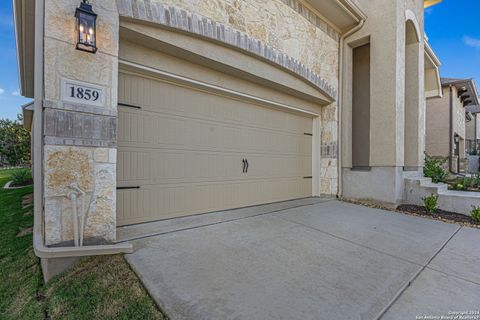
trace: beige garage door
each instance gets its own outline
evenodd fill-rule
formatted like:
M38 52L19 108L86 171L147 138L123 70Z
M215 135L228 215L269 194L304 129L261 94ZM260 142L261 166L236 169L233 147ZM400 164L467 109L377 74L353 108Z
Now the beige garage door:
M266 203L312 196L311 172L312 168L312 118L276 110L246 102L140 75L122 72L119 77L119 118L117 183L117 225L123 225Z

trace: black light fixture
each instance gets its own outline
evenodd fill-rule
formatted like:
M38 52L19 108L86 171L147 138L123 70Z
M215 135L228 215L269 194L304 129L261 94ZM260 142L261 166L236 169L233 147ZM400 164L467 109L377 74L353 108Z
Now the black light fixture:
M460 136L457 134L455 134L454 137L454 141L456 144L459 143L460 139Z
M92 6L88 0L83 0L80 5L76 10L75 14L76 22L76 27L78 35L76 49L87 52L94 53L97 51L96 40L96 24L97 14L92 10Z

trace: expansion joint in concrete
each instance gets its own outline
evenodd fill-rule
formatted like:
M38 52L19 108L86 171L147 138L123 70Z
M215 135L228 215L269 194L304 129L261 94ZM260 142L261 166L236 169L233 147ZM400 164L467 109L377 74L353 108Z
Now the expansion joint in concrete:
M387 312L399 299L403 294L414 282L420 275L424 270L428 268L428 266L439 254L463 227L459 226L456 230L442 245L432 256L411 278L397 293L381 312L373 320L378 320L382 319Z

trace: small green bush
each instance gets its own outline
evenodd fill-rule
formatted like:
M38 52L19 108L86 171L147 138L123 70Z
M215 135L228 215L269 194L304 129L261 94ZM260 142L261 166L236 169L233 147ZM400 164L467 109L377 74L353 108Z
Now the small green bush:
M31 171L30 169L23 169L13 172L12 177L13 184L16 186L23 186L27 184L32 178Z
M443 167L446 162L446 159L439 159L426 156L424 170L424 176L432 179L432 182L437 183L445 182L446 179L448 175L448 172Z
M471 215L472 219L476 222L480 222L480 206L472 206Z
M433 213L437 210L438 200L438 196L433 194L429 196L422 198L424 205L426 209L429 213Z
M471 184L471 187L475 188L479 188L480 186L480 173L475 173L477 174L474 174L470 180Z

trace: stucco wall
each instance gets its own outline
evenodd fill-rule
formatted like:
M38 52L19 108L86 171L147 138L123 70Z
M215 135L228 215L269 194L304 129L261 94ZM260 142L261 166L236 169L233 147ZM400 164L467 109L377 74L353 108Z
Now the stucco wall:
M453 126L453 132L458 134L461 138L465 139L466 136L465 131L465 108L464 108L460 98L458 98L458 91L454 86L453 89L454 99Z
M87 192L86 205L85 243L101 243L110 242L115 239L116 185L115 173L116 169L116 123L118 47L118 15L115 1L93 1L94 9L99 15L97 30L99 50L95 55L75 50L76 39L74 13L80 2L73 0L45 0L44 99L45 114L44 121L44 224L45 241L47 245L68 244L73 240L72 223L72 202L66 197L72 190L71 186L75 185ZM105 104L101 107L95 107L62 101L60 91L62 79L76 80L105 87ZM77 206L78 213L82 209L80 200Z
M477 132L476 139L480 139L480 116L477 114L475 115Z
M354 0L368 17L363 28L358 32L346 39L347 44L352 48L367 41L371 43L371 118L370 144L371 146L370 159L371 166L404 166L404 132L405 120L404 116L405 96L405 40L407 11L411 12L414 16L419 29L419 52L423 53L418 57L418 84L421 86L418 120L420 124L425 120L424 107L420 103L423 99L424 73L423 49L424 51L423 36L424 25L423 14L423 3L419 1L395 1L390 5L386 6L383 0ZM348 46L345 55L345 77L344 116L342 120L346 125L343 126L343 167L352 167L351 154L352 132L348 125L351 121L351 86L349 82L351 71L351 50ZM418 134L419 145L423 144L422 135ZM423 129L421 124L419 129Z
M465 125L466 135L466 139L467 139L471 140L476 139L475 134L475 125L477 120L475 116L476 115L474 115L472 120L468 121L467 120Z
M426 153L431 156L447 157L449 154L449 126L450 113L449 109L450 103L450 98L449 87L443 89L443 98L433 98L427 100L426 115Z
M423 37L424 33L423 2L416 0L397 0L385 5L385 0L353 0L368 17L362 29L346 39L344 67L344 90L342 112L342 159L344 196L356 198L367 198L384 202L399 203L402 199L403 166L405 165L404 143L405 131L405 105L406 21L411 18L418 31L418 57L410 61L417 61L411 65L417 70L411 72L409 89L416 90L415 95L415 115L411 116L415 123L407 123L419 133L414 137L415 145L411 150L416 151L415 163L408 163L409 168L416 169L423 165L423 134L425 117L424 94L424 48ZM371 42L371 94L370 108L371 112L370 125L370 171L362 172L352 170L352 132L351 128L352 118L352 90L351 86L352 62L352 48ZM387 192L384 196L355 188L363 182L368 181L370 185L382 185ZM385 179L379 172L390 175L389 179Z
M479 114L472 114L473 117L471 121L466 122L466 139L472 140L476 139L480 139L480 116L477 115ZM477 128L477 130L474 129Z

